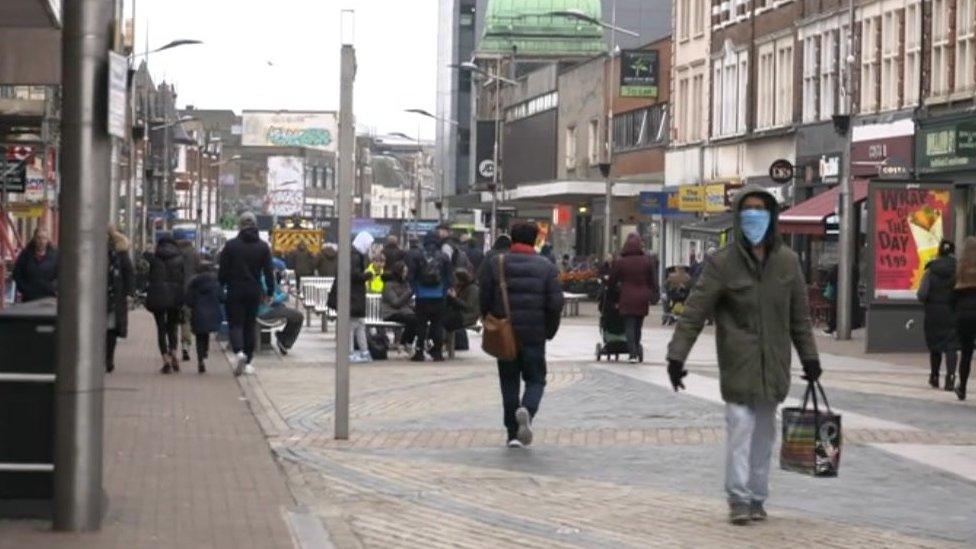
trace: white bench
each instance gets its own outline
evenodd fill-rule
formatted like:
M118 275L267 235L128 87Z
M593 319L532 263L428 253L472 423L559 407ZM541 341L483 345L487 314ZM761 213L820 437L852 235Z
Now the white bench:
M320 315L322 322L322 332L327 331L327 323L330 311L326 305L328 294L334 282L334 277L316 277L308 276L301 279L300 285L297 297L301 306L305 309L306 315L306 327L311 327L311 317L312 313Z
M581 301L587 297L585 294L577 294L564 292L563 295L564 301L564 305L562 313L564 317L579 316L579 305Z

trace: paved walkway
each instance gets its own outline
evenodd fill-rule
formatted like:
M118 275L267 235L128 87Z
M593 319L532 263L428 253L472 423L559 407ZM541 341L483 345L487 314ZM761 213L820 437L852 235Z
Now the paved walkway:
M184 372L178 375L160 376L152 317L142 311L131 314L131 336L119 345L116 372L106 378L104 480L109 504L102 531L89 534L52 534L49 521L0 521L0 549L46 548L243 548L293 548L289 523L294 522L294 500L239 387L231 375L228 364L219 351L212 356L208 375L197 375L195 363L184 363Z

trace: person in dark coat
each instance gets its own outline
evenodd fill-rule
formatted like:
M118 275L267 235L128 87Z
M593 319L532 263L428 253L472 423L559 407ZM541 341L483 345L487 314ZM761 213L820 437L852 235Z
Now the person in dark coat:
M471 265L473 273L478 273L483 262L485 255L482 248L481 242L475 237L465 232L461 237L463 248Z
M206 372L206 366L205 361L208 357L209 352L210 334L218 332L223 321L223 316L221 306L225 299L224 291L218 280L213 264L209 260L201 259L197 266L196 275L192 278L187 292L186 303L191 312L191 323L196 343L196 353L198 364L198 372L202 374Z
M189 286L190 282L197 272L197 267L201 258L195 247L193 242L187 239L181 239L176 242L184 258L185 288ZM188 308L184 305L181 317L180 332L180 338L182 350L182 361L190 361L189 349L193 346L193 330L191 325L190 312Z
M961 351L961 358L959 366L959 382L956 388L955 392L959 400L965 400L968 379L970 374L976 336L976 237L971 236L965 240L964 247L957 266L953 302L956 319L957 334L959 339Z
M133 266L129 256L129 243L126 237L111 225L108 231L108 316L106 342L106 372L111 373L115 370L114 357L117 339L127 337L128 317L128 298L134 291L134 283Z
M57 278L58 256L56 249L50 242L50 238L46 229L38 227L34 232L33 237L17 257L12 275L23 302L27 302L48 297L57 297Z
M418 330L419 321L412 305L413 297L413 290L409 282L408 266L402 261L397 261L390 271L390 277L384 285L381 301L381 315L384 320L404 324L404 329L400 338L399 344L404 346L413 344Z
M413 250L408 254L408 269L415 298L415 311L418 318L418 341L424 343L429 336L433 343L430 355L433 361L443 361L442 349L443 337L442 323L446 310L446 299L449 293L453 293L453 271L451 260L441 247L437 233L431 232L423 238L423 249ZM416 350L411 360L421 362L425 360L424 349L422 343Z
M371 234L365 231L360 231L353 240L350 258L351 267L350 278L351 289L350 296L350 328L351 332L350 345L350 361L356 363L371 362L371 357L369 353L365 322L366 312L366 282L370 279L366 271L368 254L374 240ZM338 309L338 281L332 285L326 304L333 309Z
M617 308L624 321L631 361L637 360L640 353L640 345L643 322L649 311L649 305L654 305L658 303L660 295L658 279L658 267L657 258L643 253L641 236L633 232L628 236L619 258L612 263L609 275L609 287L619 286L619 298Z
M406 252L400 248L398 238L394 235L389 235L383 249L383 254L387 265L392 266L396 265L396 263L405 261ZM384 277L389 278L393 278L393 273L389 273Z
M179 372L179 361L176 355L178 347L178 330L181 319L186 277L184 273L185 269L184 257L172 236L163 236L158 242L154 253L150 258L149 284L147 289L146 308L153 313L157 331L157 343L164 362L161 373L168 374L172 371Z
M226 289L226 311L230 328L229 337L232 349L236 357L234 374L238 376L246 373L251 374L255 372L252 364L255 345L256 327L258 308L264 299L270 300L273 296L274 280L270 247L260 239L256 216L250 212L245 212L239 218L238 223L240 230L238 236L227 242L219 258L218 280ZM263 275L265 292L259 280Z
M946 358L946 374L944 387L946 391L955 391L955 375L957 356L959 345L956 328L956 317L953 305L956 271L955 246L951 241L943 240L939 246L938 257L928 263L917 293L918 298L924 305L924 329L926 342L930 355L930 369L929 384L934 388L939 388L939 374L943 354Z
M510 236L503 234L497 237L494 242L492 248L485 256L481 264L476 272L478 281L480 280L484 270L484 266L492 261L500 254L506 253L510 250L512 242Z
M299 242L295 250L288 254L286 261L287 265L295 271L296 280L299 284L302 277L315 275L317 259L308 248L306 242Z
M317 262L316 269L318 276L327 277L336 277L338 260L337 248L332 244L326 244L319 255Z
M555 336L560 324L563 301L563 294L556 267L546 259L536 254L534 247L539 227L533 223L517 223L511 229L512 246L509 253L501 254L484 263L480 283L480 308L482 317L490 314L499 318L506 317L500 281L503 272L506 280L511 316L510 320L519 345L519 352L514 360L497 360L503 401L504 419L509 447L517 448L530 444L532 440L531 422L538 412L546 381L546 342ZM522 379L525 383L524 394L520 396Z

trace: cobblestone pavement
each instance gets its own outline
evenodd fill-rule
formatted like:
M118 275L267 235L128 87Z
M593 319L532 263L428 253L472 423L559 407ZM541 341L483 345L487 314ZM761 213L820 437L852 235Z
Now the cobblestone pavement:
M774 470L769 522L740 529L727 525L722 487L724 415L718 394L712 336L703 334L689 362L688 394L675 395L667 386L662 353L671 331L650 327L644 333L647 365L596 362L594 318L569 320L549 348L550 363L546 396L536 424L536 441L530 450L503 449L499 391L494 363L478 350L461 353L455 362L418 365L399 359L352 367L351 440L332 440L334 341L311 328L287 357L263 355L258 375L242 382L296 498L323 521L336 547L539 547L758 546L811 544L841 547L902 547L972 546L976 541L976 517L971 508L976 489L976 406L926 387L925 364L889 364L880 356L824 354L825 385L835 410L845 414L845 450L839 479L817 479Z

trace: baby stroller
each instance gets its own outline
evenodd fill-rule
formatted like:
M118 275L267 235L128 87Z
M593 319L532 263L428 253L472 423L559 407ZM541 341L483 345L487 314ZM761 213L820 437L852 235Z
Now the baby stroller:
M596 360L600 361L605 355L607 361L613 360L618 362L620 354L629 354L630 349L626 338L623 319L615 306L619 298L619 291L615 289L608 289L605 284L601 286L598 302L600 313L599 323L602 343L596 343ZM641 346L638 350L638 361L643 363L643 349Z

